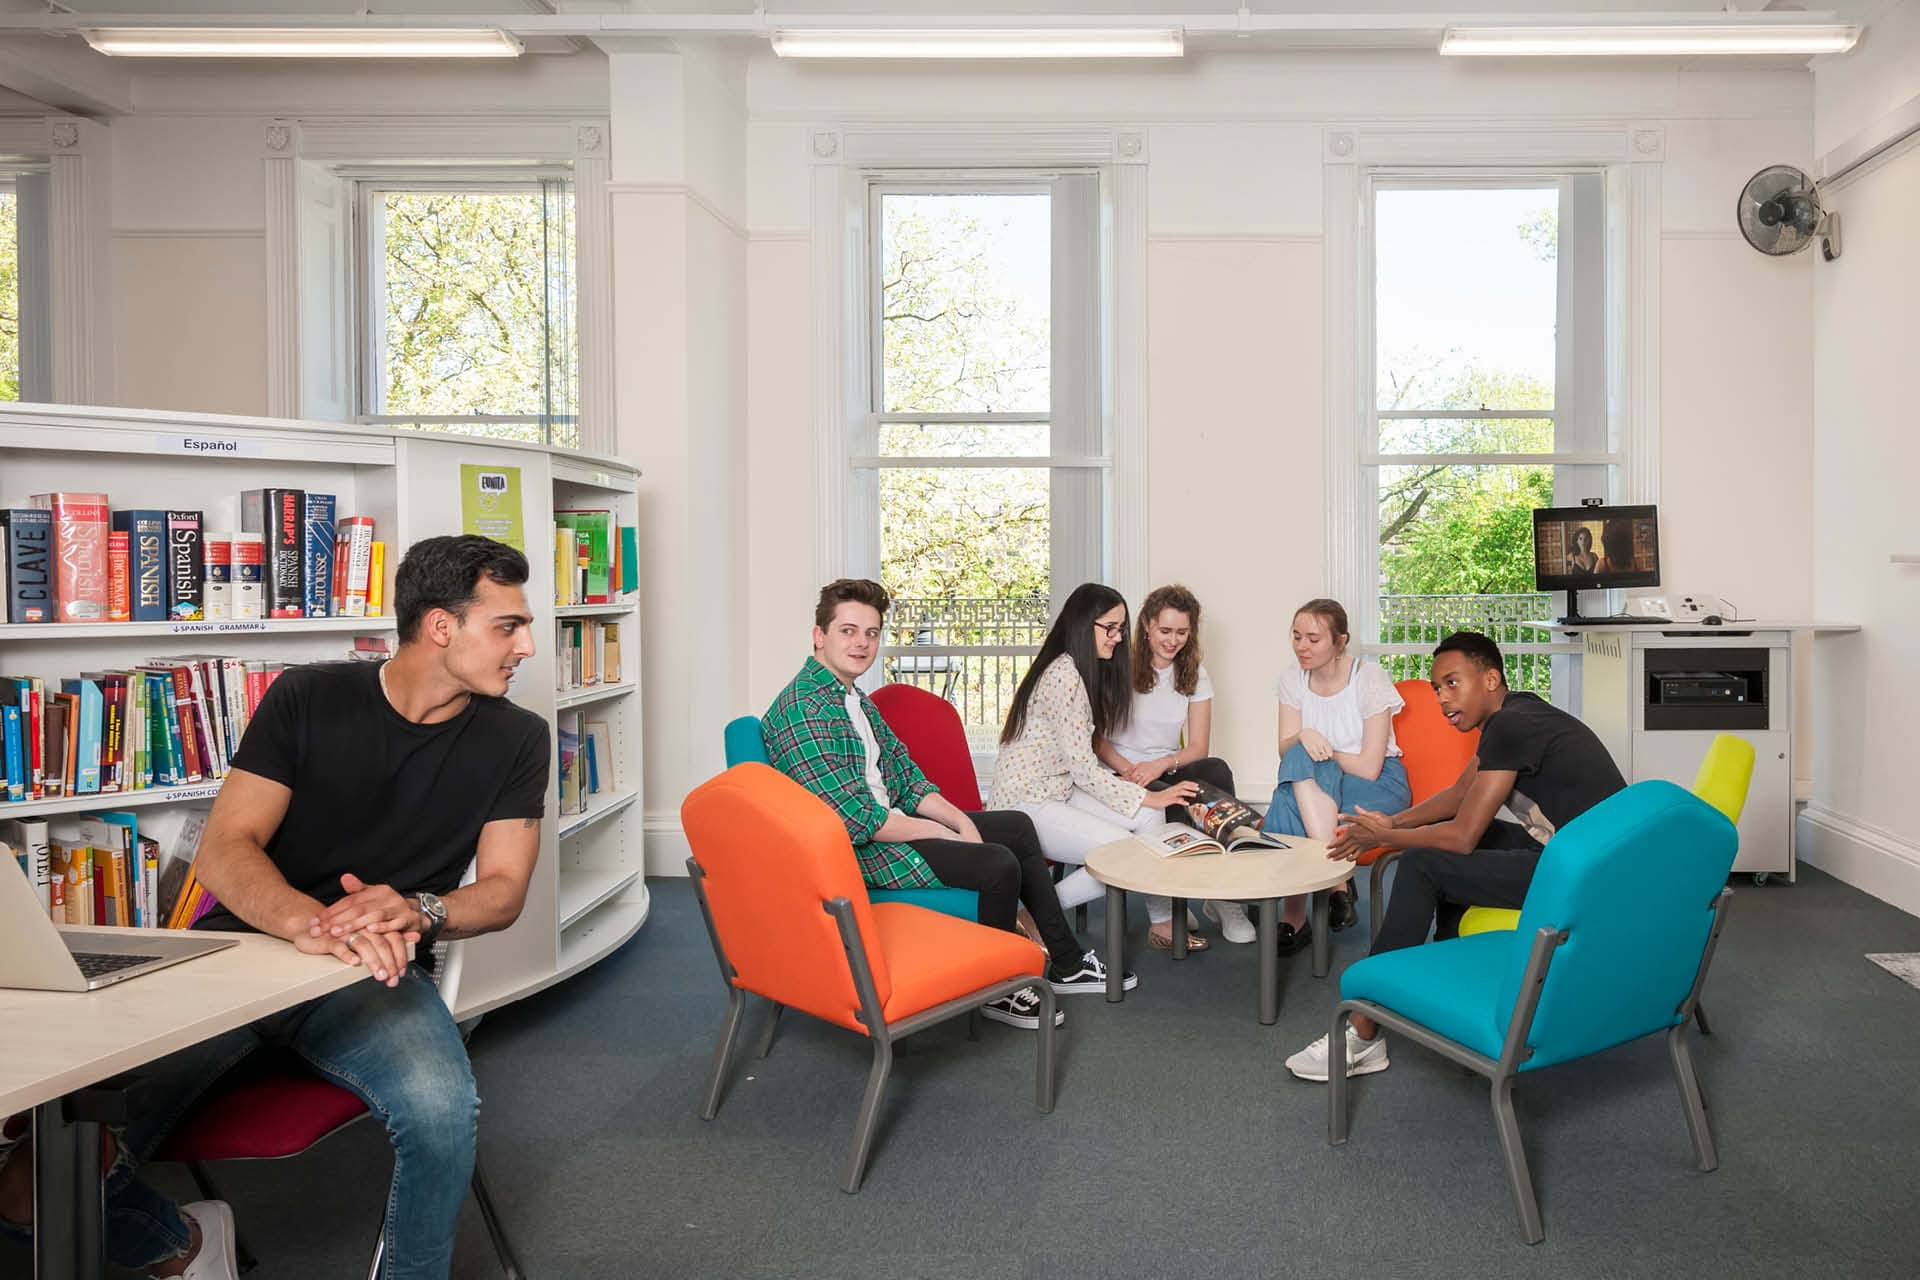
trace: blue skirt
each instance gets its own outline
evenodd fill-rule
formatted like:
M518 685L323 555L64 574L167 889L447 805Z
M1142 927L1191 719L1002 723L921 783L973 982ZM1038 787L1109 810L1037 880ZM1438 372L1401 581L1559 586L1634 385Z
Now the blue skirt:
M1279 768L1277 784L1262 825L1264 831L1286 835L1306 836L1295 796L1293 783L1310 778L1333 800L1340 813L1351 813L1356 806L1391 815L1411 804L1410 784L1400 758L1387 757L1377 778L1370 780L1345 773L1336 760L1313 761L1303 746L1296 744L1288 751Z

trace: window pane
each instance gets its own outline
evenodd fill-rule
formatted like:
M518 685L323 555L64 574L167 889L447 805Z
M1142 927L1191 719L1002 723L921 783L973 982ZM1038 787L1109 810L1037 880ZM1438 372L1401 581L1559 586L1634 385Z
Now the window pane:
M882 423L879 428L879 451L882 456L959 457L971 456L1044 457L1049 453L1049 424L1043 423L935 424L915 423Z
M422 427L544 442L550 420L559 444L573 427L577 364L571 280L572 196L559 183L520 191L430 191L378 193L375 198L382 250L379 270L383 295L372 302L381 312L381 412L389 416L422 415L423 419L481 415L519 419L503 423L417 423Z
M1545 408L1554 403L1559 195L1557 186L1519 188L1382 189L1376 193L1375 258L1377 407L1384 409Z
M942 413L1046 412L1050 400L1051 197L1045 194L928 194L889 194L881 196L881 347L883 411Z
M18 281L18 252L17 197L11 186L0 186L0 401L15 401L19 400L20 362L19 354L20 320Z
M1554 423L1551 418L1529 419L1384 419L1379 422L1379 451L1384 454L1492 453L1548 453L1554 449Z
M1553 466L1461 466L1379 467L1380 582L1383 596L1532 595L1534 590L1531 513L1535 507L1553 505Z

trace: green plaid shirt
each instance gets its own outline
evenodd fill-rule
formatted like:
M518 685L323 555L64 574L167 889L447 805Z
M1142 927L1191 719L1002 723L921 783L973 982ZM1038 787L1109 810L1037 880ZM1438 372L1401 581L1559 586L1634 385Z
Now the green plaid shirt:
M810 657L794 680L778 696L762 718L762 734L773 765L827 802L846 824L866 885L883 889L944 887L924 859L907 843L874 841L873 836L889 816L866 784L866 748L851 722L846 705L846 687L817 659ZM879 770L889 796L900 810L912 815L925 797L939 790L925 778L867 696L858 697L879 748Z

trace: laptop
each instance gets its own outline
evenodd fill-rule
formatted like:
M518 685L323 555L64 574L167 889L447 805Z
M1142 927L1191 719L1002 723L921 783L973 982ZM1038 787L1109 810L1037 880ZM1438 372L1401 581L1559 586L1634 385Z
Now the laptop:
M27 876L0 865L0 988L75 992L95 990L164 967L236 945L236 940L164 930L121 932L53 924Z

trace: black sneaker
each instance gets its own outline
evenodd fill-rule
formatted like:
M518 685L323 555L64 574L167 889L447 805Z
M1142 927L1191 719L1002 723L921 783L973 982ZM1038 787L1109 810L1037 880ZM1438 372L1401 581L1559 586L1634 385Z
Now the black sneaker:
M1092 949L1084 952L1076 969L1064 970L1058 967L1050 967L1048 975L1049 982L1056 994L1065 995L1105 992L1107 981L1107 969ZM1123 973L1122 984L1123 991L1135 989L1138 982L1137 976L1130 971Z
M1329 924L1331 931L1342 931L1357 923L1358 917L1353 894L1345 890L1335 890L1329 894Z
M1312 942L1312 925L1304 921L1298 928L1282 921L1277 928L1277 950L1279 955L1293 955L1307 948Z
M1023 988L1008 995L988 1002L981 1007L981 1014L989 1019L1025 1029L1038 1029L1040 1025L1040 998L1032 989ZM1056 1028L1065 1024L1064 1012L1056 1007L1054 1014L1054 1024Z

